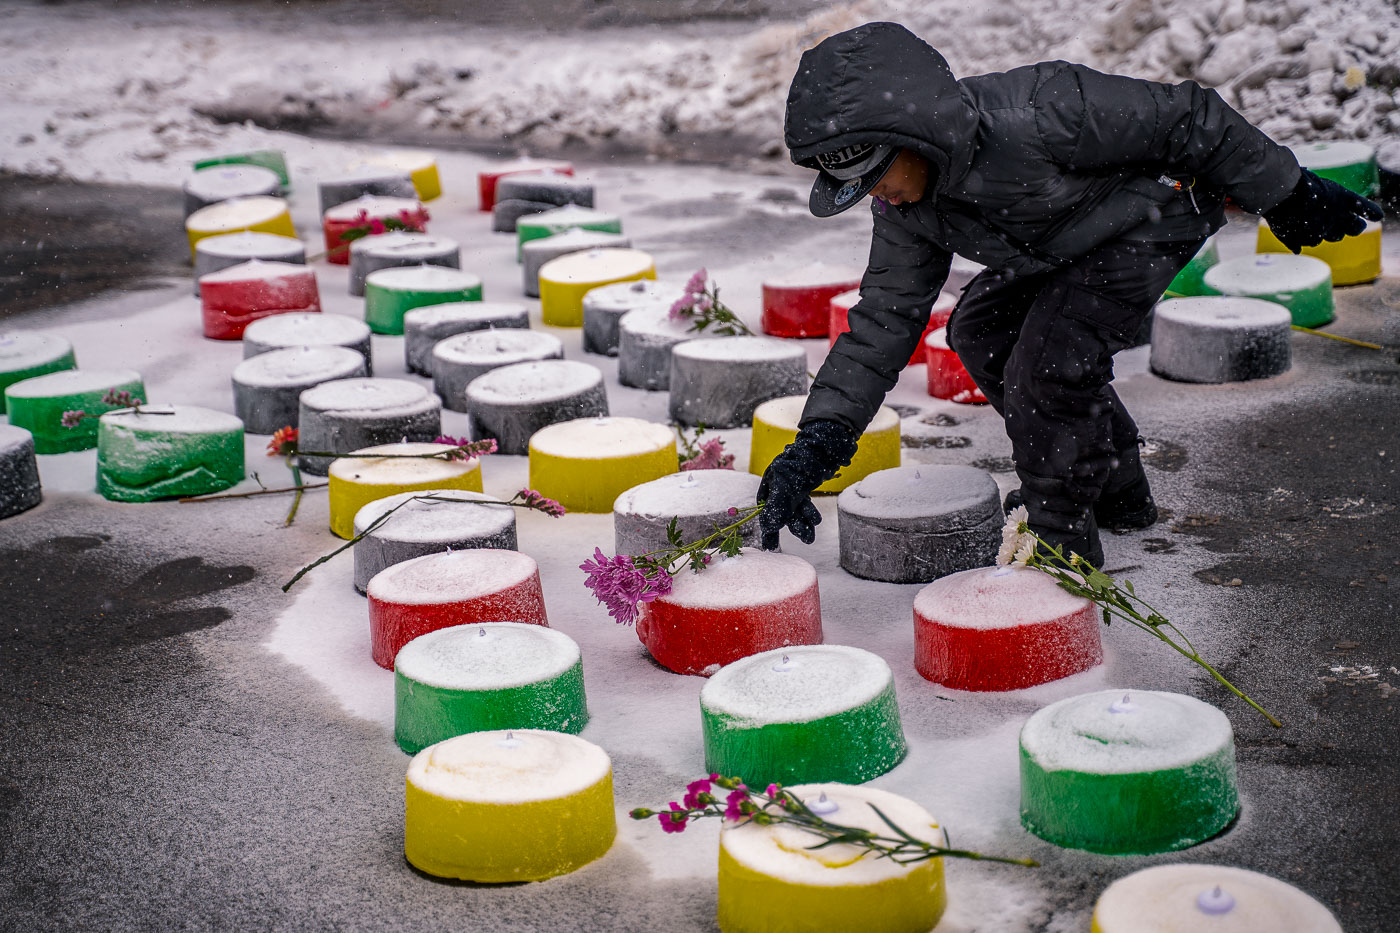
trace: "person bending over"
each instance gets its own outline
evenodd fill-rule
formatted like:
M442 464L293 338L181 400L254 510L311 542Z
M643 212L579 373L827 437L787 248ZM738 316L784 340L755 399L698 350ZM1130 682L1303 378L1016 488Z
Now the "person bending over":
M965 288L948 324L948 342L1005 423L1021 488L1007 499L1024 501L1032 531L1102 567L1099 528L1145 528L1157 520L1156 508L1140 461L1138 428L1111 386L1112 356L1131 342L1173 278L1224 220L1224 200L1264 216L1279 239L1292 250L1363 231L1367 220L1382 219L1379 206L1301 168L1291 152L1248 123L1214 92L1189 81L1171 85L1099 73L1085 66L1057 61L956 80L939 52L896 23L870 23L830 37L803 54L786 103L785 140L793 162L819 171L808 202L815 216L833 216L872 195L873 232L870 258L849 321L814 380L796 439L767 467L758 494L763 547L776 548L782 526L810 544L821 516L809 499L813 490L850 462L861 435L915 349L956 253L986 266Z

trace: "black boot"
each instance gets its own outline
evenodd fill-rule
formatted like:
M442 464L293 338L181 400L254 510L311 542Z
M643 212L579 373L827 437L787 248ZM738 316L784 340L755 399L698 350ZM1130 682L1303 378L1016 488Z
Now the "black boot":
M1152 525L1158 520L1158 510L1152 497L1149 484L1141 463L1139 446L1135 444L1129 448L1119 451L1116 464L1110 473L1109 480L1094 507L1095 516L1101 526L1115 530L1140 530Z
M1069 560L1072 554L1077 554L1098 570L1103 568L1104 557L1097 524L1091 511L1086 510L1083 521L1077 524L1078 530L1067 530L1037 526L1034 520L1028 523L1030 527L1043 541L1052 546L1059 546L1065 559Z
M1098 526L1117 531L1146 529L1158 520L1158 511L1152 498L1149 484L1141 464L1139 448L1135 446L1118 452L1116 464L1111 472L1107 486L1094 506L1093 512ZM1022 491L1018 488L1008 492L1002 508L1006 514L1025 503Z

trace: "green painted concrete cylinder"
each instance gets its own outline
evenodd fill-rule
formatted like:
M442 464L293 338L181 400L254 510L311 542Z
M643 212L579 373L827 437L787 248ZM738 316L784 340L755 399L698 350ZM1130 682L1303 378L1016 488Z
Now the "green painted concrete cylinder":
M395 659L395 738L401 749L410 754L446 739L474 731L535 729L578 734L588 721L580 648L568 635L540 625L511 622L484 622L446 627L419 636L400 649Z
M1315 257L1288 253L1260 253L1255 255L1229 260L1209 269L1203 276L1201 294L1256 298L1274 302L1288 308L1294 325L1316 327L1330 323L1335 318L1332 273L1327 263Z
M828 781L856 784L871 780L895 767L908 754L890 670L882 658L861 649L841 646L795 645L745 657L718 670L702 689L700 699L707 771L740 777L751 786Z
M97 448L97 491L110 501L147 502L166 498L200 495L225 490L245 478L244 423L232 414L191 406L164 405L111 411L99 418Z
M70 369L35 377L14 383L4 390L10 423L30 431L34 437L36 454L51 454L90 449L97 445L99 415L123 406L102 401L108 393L125 391L144 400L145 390L140 373L128 369L88 370ZM71 427L62 425L64 412L80 410L93 417L83 418Z
M483 297L482 280L476 275L456 269L437 265L422 265L381 269L369 274L365 281L365 320L373 333L401 336L404 332L404 317L407 312L419 307L467 301L481 301Z
M1020 733L1021 823L1028 831L1057 845L1107 854L1152 854L1191 847L1216 835L1231 823L1239 809L1233 736L1229 720L1219 710L1194 698L1165 692L1108 690L1072 697L1047 706L1031 716Z

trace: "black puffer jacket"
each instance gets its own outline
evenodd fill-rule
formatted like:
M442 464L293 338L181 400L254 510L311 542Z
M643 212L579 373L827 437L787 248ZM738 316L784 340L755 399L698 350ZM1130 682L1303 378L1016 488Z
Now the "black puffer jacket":
M897 23L873 23L830 37L803 55L789 93L785 133L793 162L815 168L818 153L862 141L912 148L931 162L930 187L920 202L885 208L875 203L871 254L858 305L850 312L851 331L838 339L815 381L802 421L834 420L862 432L911 355L955 254L1020 276L1048 271L1117 236L1149 240L1198 239L1221 226L1226 194L1247 211L1262 213L1283 200L1298 182L1299 166L1289 150L1271 141L1212 92L1191 82L1169 85L1103 74L1077 64L1050 62L957 81L938 52ZM1160 181L1165 175L1195 184L1189 193Z

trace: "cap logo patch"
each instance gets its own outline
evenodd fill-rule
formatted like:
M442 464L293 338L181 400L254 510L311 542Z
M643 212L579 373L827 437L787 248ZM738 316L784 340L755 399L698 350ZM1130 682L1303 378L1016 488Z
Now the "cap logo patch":
M846 182L836 193L833 200L835 205L839 207L844 205L852 199L857 193L860 187L860 178Z

